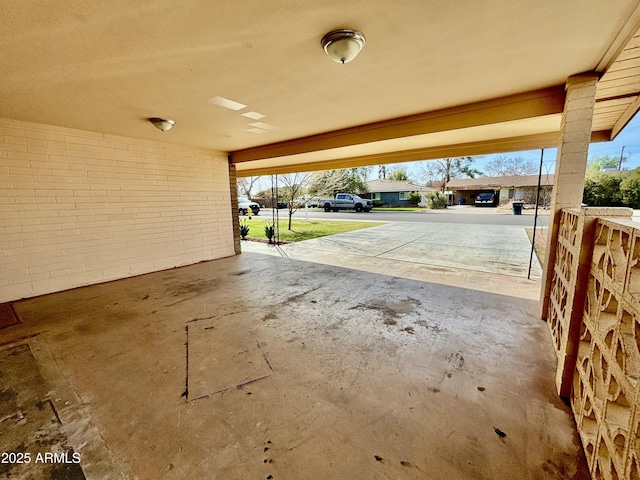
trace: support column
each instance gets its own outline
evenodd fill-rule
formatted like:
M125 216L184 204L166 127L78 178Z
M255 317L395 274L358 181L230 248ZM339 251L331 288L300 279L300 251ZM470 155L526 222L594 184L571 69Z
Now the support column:
M545 262L543 274L540 306L542 319L547 321L555 260L561 212L563 208L580 208L582 201L588 151L591 135L591 130L598 74L594 73L585 73L569 77L566 84L566 94L556 161L549 227L547 235Z
M241 250L240 225L238 211L238 203L237 186L236 167L229 159L228 165L230 194L231 198L231 210L233 230L234 246L235 255L241 254Z

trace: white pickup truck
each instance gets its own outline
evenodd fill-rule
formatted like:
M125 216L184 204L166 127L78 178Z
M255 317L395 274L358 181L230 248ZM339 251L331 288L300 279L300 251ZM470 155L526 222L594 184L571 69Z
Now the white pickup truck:
M325 212L342 210L347 209L353 209L357 212L369 212L373 206L372 200L362 198L354 194L340 193L336 195L335 199L327 199L323 198L318 200L318 207L324 208Z

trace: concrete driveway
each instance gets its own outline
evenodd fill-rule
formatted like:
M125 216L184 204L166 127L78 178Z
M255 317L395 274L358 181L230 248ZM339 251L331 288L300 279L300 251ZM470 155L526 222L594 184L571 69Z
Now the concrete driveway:
M281 255L296 259L339 266L345 266L367 271L471 288L498 293L507 293L526 298L537 298L542 268L534 254L531 276L532 281L526 280L528 269L531 245L524 227L519 226L397 222L372 228L274 247L255 242L242 242L243 251ZM523 285L528 293L524 294Z

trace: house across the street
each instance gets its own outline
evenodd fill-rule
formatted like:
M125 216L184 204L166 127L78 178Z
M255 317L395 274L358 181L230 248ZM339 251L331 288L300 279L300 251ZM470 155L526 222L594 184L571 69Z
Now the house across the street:
M421 194L421 199L419 206L426 206L426 194L437 190L432 188L414 184L409 181L400 181L378 179L367 182L368 194L363 195L364 197L383 202L387 206L410 206L409 194L413 192L417 192Z
M493 193L497 199L497 204L504 204L515 201L520 201L526 204L535 204L536 192L538 185L538 175L521 175L517 176L487 177L452 179L447 183L447 189L450 193L450 204L474 204L477 195L481 193ZM553 184L553 174L545 174L540 177L540 185L539 204L545 206L550 205L550 197Z

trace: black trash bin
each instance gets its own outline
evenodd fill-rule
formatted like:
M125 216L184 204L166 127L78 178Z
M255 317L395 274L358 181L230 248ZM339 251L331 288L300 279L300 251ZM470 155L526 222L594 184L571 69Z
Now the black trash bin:
M520 215L522 214L523 202L514 202L512 203L513 215Z

